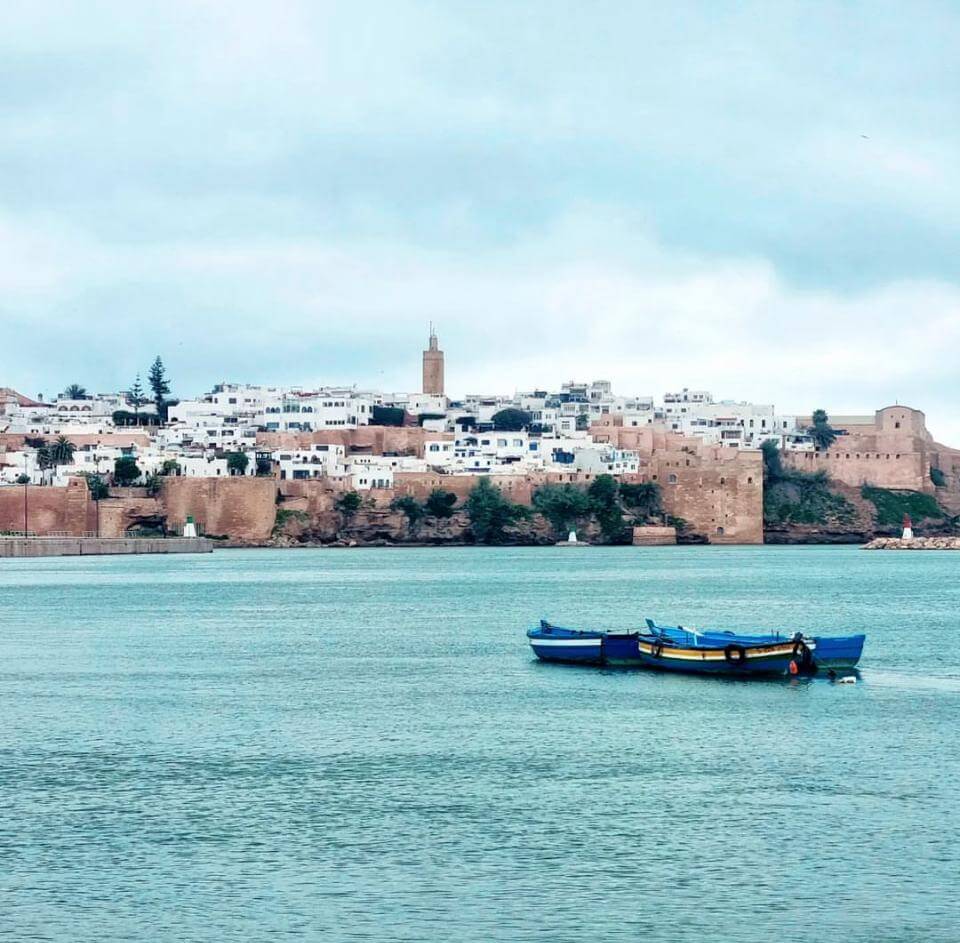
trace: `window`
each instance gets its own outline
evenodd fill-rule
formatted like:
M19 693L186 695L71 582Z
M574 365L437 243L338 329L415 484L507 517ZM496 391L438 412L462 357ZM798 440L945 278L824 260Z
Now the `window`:
M747 480L747 484L752 484L753 482L753 478L752 476L748 476Z
M719 536L723 536L725 532L723 526L718 526L716 529L716 535Z
M900 428L900 424L901 425L899 421L896 421L895 424L895 428Z
M668 483L673 484L677 483L677 475L672 473L668 476Z

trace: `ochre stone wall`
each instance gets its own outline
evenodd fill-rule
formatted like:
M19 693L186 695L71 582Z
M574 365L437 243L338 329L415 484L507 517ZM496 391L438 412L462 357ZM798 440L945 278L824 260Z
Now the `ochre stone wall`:
M96 525L95 508L85 481L81 479L72 479L66 487L52 487L26 486L26 510L27 530L38 535L62 534L77 536L94 533ZM22 532L24 528L24 486L0 486L0 531Z
M153 527L162 523L166 513L158 499L147 495L144 489L112 489L110 497L99 502L99 537L124 537L130 528Z
M687 522L686 532L702 535L715 544L758 544L763 542L763 475L762 456L759 451L705 448L701 454L684 451L654 452L649 461L648 474L639 478L653 480L660 486L663 506L666 513Z
M269 541L275 524L278 491L285 509L304 511L311 519L335 525L339 518L335 504L346 488L343 484L320 480L276 482L273 478L195 478L165 477L158 499L149 497L143 489L130 489L100 502L99 524L101 536L123 536L129 528L165 522L168 531L179 532L188 516L192 516L203 533L245 543ZM718 456L708 449L701 452L667 451L651 456L642 474L631 476L635 481L654 480L660 483L666 512L688 522L688 530L717 543L754 543L762 541L762 475L760 454L756 452L732 452ZM30 530L40 534L63 533L74 535L96 532L97 510L84 481L77 479L67 488L28 488ZM367 505L385 512L396 495L411 494L423 501L435 486L453 492L462 504L478 480L473 476L453 476L425 473L398 473L395 489L362 492ZM571 483L586 487L597 476L577 473L554 473L543 475L490 476L508 499L529 506L536 489L546 483ZM22 487L0 488L0 529L22 530Z
M929 455L927 451L896 451L903 446L899 443L883 443L879 449L875 437L843 436L830 449L823 452L785 452L783 458L786 466L805 472L825 471L831 479L855 487L867 484L879 487L932 492L934 488L930 475Z
M867 484L885 488L904 489L933 493L935 488L930 475L931 463L936 464L940 450L949 451L935 444L926 428L924 412L896 404L877 411L872 425L846 425L848 434L839 436L828 450L820 452L789 452L784 454L784 462L790 467L807 472L825 471L831 479L853 487Z
M276 482L271 478L240 477L230 478L191 478L172 477L164 479L160 500L166 514L168 529L180 531L188 515L193 517L204 534L211 536L227 536L236 541L253 543L265 541L270 538L276 519Z

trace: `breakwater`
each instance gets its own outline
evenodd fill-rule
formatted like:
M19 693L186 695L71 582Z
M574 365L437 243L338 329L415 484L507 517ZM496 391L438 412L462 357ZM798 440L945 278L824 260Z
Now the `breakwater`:
M862 549L873 550L960 550L960 537L917 537L906 540L899 538L877 538L864 545Z
M159 537L153 538L35 537L0 537L0 557L42 557L98 555L168 554L175 553L208 553L213 551L213 542L206 538Z

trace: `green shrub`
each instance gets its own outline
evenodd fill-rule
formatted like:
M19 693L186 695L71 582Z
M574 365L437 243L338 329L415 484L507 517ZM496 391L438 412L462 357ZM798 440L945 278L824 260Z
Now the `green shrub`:
M362 505L362 499L359 493L355 491L349 491L342 495L336 502L336 507L344 516L349 517L356 513Z
M630 528L625 524L619 498L619 485L614 477L608 474L600 474L592 481L588 489L588 493L593 511L605 540L611 543L627 542L630 534Z
M499 411L492 416L492 423L496 431L519 431L529 426L532 418L531 414L525 410L512 407L508 407Z
M375 405L373 406L371 422L373 425L401 427L404 424L406 414L404 409L397 407L390 407Z
M86 479L87 484L92 500L97 501L103 500L109 496L109 488L100 474L86 473L82 476Z
M114 479L119 486L128 486L133 484L141 475L141 471L138 466L135 459L131 456L123 456L115 460L114 469Z
M585 490L570 484L558 485L546 484L537 489L533 496L533 507L549 521L557 533L565 533L580 520L587 517L592 513L593 507L590 497Z
M901 523L905 514L909 514L913 520L920 521L925 519L942 520L948 517L933 496L916 491L896 489L887 489L864 485L861 489L861 496L872 503L876 509L876 522L878 526L896 526Z
M456 504L457 498L454 493L441 488L434 488L431 492L426 501L424 507L425 513L430 516L440 518L449 518L453 513L453 509Z
M425 512L423 507L412 495L404 495L394 499L391 503L391 509L402 511L406 516L409 524L412 529L422 518Z
M620 483L620 496L623 503L632 510L638 518L648 519L662 514L661 490L658 484L654 482L646 482L638 484Z
M469 517L472 534L477 542L491 544L502 543L506 537L505 528L512 523L529 517L529 510L506 499L499 488L493 485L488 478L482 477L473 488L465 503L465 508Z

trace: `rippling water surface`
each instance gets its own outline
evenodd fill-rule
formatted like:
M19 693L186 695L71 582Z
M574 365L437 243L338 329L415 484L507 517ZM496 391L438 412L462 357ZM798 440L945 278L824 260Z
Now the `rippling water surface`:
M960 586L960 553L866 553L852 548L701 548L222 551L205 556L0 561L0 936L14 940L614 941L955 941L960 939ZM538 664L530 656L522 630L541 615L577 624L627 628L644 615L704 625L868 632L861 682L738 682Z

